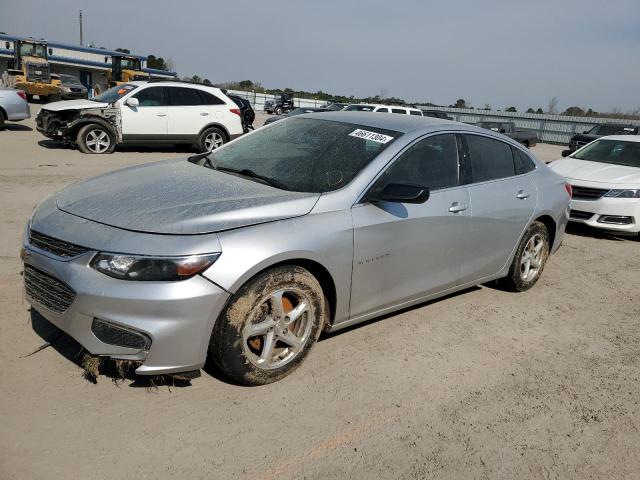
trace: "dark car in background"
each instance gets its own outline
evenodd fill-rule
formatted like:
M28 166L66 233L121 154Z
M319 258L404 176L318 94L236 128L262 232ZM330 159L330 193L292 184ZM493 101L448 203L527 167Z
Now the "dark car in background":
M327 110L336 111L340 111L345 109L349 104L345 103L335 102L330 102L320 108L322 108Z
M264 123L264 125L270 124L286 118L303 114L308 113L323 112L332 111L326 108L308 107L301 107L293 110L285 114L281 115L274 116L267 119Z
M242 125L245 133L249 131L254 129L253 124L255 117L255 113L251 105L250 101L238 95L232 94L225 92L228 97L240 108Z
M86 87L82 84L78 78L72 75L66 74L58 74L61 81L60 91L60 95L61 99L81 99L88 98L88 91Z
M517 128L514 122L508 122L485 121L477 123L477 126L503 134L515 140L528 148L536 145L539 139L535 131L528 129Z
M453 120L453 118L451 117L445 112L437 110L422 110L423 116L438 118L449 120Z
M563 156L567 156L587 144L601 137L611 135L622 135L627 134L632 135L636 135L640 133L640 127L636 125L620 124L608 123L595 126L589 130L575 135L571 138L568 150L563 151Z

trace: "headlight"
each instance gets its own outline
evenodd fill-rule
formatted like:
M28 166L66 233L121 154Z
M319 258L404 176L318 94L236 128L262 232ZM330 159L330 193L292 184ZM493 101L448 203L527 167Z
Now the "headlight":
M142 281L174 281L187 279L203 271L215 262L221 253L176 257L160 257L105 253L97 253L90 263L91 267L109 276L123 280Z
M611 190L605 194L605 197L628 198L640 198L640 189L625 189L623 190Z

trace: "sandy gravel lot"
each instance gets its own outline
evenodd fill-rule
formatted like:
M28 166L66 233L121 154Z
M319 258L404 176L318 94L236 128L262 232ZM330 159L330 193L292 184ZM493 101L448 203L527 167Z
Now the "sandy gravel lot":
M276 384L258 388L237 387L206 373L188 386L148 390L135 381L116 384L102 376L95 385L85 380L75 358L79 346L55 331L23 301L18 252L24 225L33 207L42 197L76 180L127 165L177 156L184 152L131 149L106 156L90 156L54 146L38 134L31 120L0 133L0 362L0 419L0 479L188 479L249 478L253 480L308 478L335 479L441 479L635 479L640 477L640 243L572 227L560 251L550 259L539 285L524 294L508 293L482 286L323 338L297 373ZM561 148L542 144L533 151L548 160L559 157ZM46 340L53 340L53 346L27 357Z

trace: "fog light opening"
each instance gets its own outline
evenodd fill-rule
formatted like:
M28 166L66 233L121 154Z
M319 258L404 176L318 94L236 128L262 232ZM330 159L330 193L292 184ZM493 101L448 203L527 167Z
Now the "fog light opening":
M598 218L597 222L606 224L625 225L634 224L634 217L629 216L607 215L602 215Z
M141 332L105 321L94 317L91 329L96 338L104 343L121 347L142 350L149 350L151 343L151 338L147 335Z

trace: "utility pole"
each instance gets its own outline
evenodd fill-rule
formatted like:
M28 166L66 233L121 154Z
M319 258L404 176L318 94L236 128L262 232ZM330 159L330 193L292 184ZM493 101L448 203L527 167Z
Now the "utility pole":
M80 36L80 46L84 46L83 41L83 25L82 10L79 10L79 24L80 32L79 30Z

